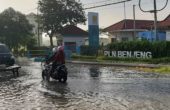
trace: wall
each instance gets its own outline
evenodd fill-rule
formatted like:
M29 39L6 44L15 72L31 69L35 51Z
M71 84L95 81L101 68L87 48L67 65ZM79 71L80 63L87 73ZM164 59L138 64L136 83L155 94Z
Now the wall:
M85 38L88 38L88 36L75 36L77 37L71 36L64 36L63 38L63 42L76 42L76 46L80 46L85 44Z
M101 45L103 45L101 44L106 45L110 43L110 39L108 38L99 38L99 44Z
M109 34L111 34L110 38L116 38L116 41L120 41L118 42L125 41L125 40L132 41L134 39L133 36L133 32L129 31L125 31L127 32L114 32Z
M155 41L156 39L154 35L154 32L152 31L145 31L143 32L139 32L139 38L144 39L146 39L150 41ZM159 31L157 34L159 41L165 41L166 39L166 33L162 31Z
M110 38L99 38L99 44L102 45L102 44L105 45L112 43L111 42ZM85 39L85 45L89 45L89 40L87 39Z
M166 31L166 41L170 41L170 31Z

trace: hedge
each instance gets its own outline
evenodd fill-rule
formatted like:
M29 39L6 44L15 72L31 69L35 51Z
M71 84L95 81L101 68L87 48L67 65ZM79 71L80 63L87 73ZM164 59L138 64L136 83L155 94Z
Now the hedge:
M154 41L156 42L142 41L131 41L129 42L120 42L112 43L107 45L106 50L108 50L113 51L111 50L118 51L147 51L152 52L153 58L169 57L170 57L170 42L168 41L156 41L158 42Z
M81 52L79 53L82 55L92 56L97 54L98 48L94 48L86 45L84 45L80 47Z

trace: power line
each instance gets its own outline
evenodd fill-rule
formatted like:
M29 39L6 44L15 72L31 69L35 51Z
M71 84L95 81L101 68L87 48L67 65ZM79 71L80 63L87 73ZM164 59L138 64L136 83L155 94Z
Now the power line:
M87 5L89 5L101 3L112 1L114 0L105 0L103 1L93 2L84 4L84 6Z
M138 3L135 3L131 4L126 4L126 7L132 7L134 5L138 6L140 4ZM142 4L146 6L146 5L150 5L151 3L151 1L146 1L142 3ZM113 8L120 8L125 7L123 5L121 6L117 6ZM92 3L88 3L91 4L95 4L99 2L94 2ZM162 3L162 1L158 1L157 3ZM105 8L103 7L101 10L103 10ZM89 4L85 4L82 6L87 5ZM135 1L138 2L138 0ZM112 0L107 0L110 1ZM132 0L134 1L136 0ZM99 8L98 10L100 10Z
M141 11L145 12L149 12L154 13L154 11L161 11L166 8L166 7L168 4L168 0L166 0L166 2L164 6L160 9L147 10L142 9L141 2L141 0L139 0L139 7ZM157 3L157 2L158 1L154 0L154 5Z
M119 4L122 3L131 1L133 0L123 0L118 2L108 3L104 4L95 6L84 8L84 10L96 8L103 7L111 5Z
M138 3L134 3L132 4L126 4L126 7L132 7L134 5L138 6ZM106 7L102 7L102 9L96 9L99 11L107 10ZM141 4L150 5L150 1L149 3L148 1ZM121 5L123 6L117 6L113 8L123 8L125 6ZM159 3L159 2L158 1L158 3Z

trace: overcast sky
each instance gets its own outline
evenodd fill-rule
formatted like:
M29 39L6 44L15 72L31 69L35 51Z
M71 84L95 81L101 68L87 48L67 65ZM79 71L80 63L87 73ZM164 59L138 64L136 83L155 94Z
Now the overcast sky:
M86 10L86 15L87 13L88 12L99 12L99 17L100 27L106 27L115 23L125 18L124 15L124 6L123 4L119 4L117 5L113 5L105 7L98 8L94 9ZM13 7L14 9L23 13L26 14L33 12L36 13L36 9L38 0L0 0L0 12L1 12L9 7ZM138 0L132 0L132 2L130 2L126 3L126 18L131 19L133 18L133 6L135 3L136 7L136 19L146 19L153 20L153 14L149 13L144 13L139 10L138 4ZM162 11L158 13L158 20L162 20L167 17L170 13L170 2L169 0L168 6ZM153 6L153 0L142 0L143 8L147 9L151 9ZM107 1L105 0L79 0L84 4L94 3L97 4L96 2L103 1ZM161 6L166 3L164 2L167 0L157 0L158 8L163 7ZM85 5L84 7L93 6L95 5L93 4L89 5ZM117 0L108 0L108 3L110 3L110 1L119 1ZM87 28L87 26L84 27ZM101 4L103 4L102 2Z

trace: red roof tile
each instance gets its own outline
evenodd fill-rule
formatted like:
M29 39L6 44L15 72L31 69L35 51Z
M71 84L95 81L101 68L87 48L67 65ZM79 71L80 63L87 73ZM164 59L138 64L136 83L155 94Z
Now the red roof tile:
M130 19L125 19L127 20L123 20L106 28L103 30L109 32L113 31L122 30L130 29L134 29L133 24L134 26L134 20ZM152 25L154 22L150 20L135 20L136 24L136 29L149 29L144 27L144 26L148 25Z
M79 35L83 36L87 36L88 34L88 32L83 30L76 26L72 25L68 25L64 27L61 33L63 35L74 35L79 36Z
M165 29L169 28L170 30L170 15L168 16L162 21L158 21L157 26L158 29ZM154 28L154 24L150 25L146 25L145 27L147 28L151 27Z
M158 23L158 28L165 28L170 27L170 15L162 21Z

